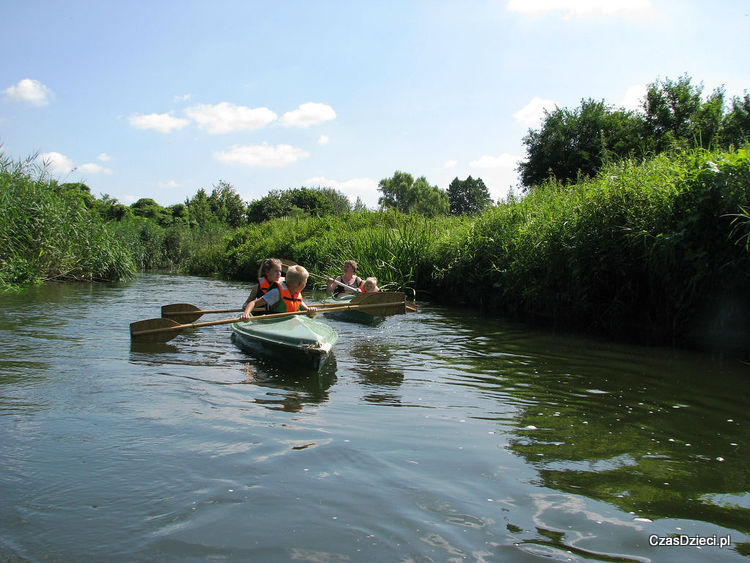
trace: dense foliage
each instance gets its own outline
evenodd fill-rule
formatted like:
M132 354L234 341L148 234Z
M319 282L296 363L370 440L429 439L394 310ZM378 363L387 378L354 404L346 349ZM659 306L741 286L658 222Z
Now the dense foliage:
M436 186L430 185L424 176L420 177L415 180L411 174L397 170L391 178L382 179L379 184L379 189L383 195L379 199L379 203L383 208L394 209L406 214L412 213L432 217L448 214L449 208L448 194Z
M0 154L0 288L53 279L90 280L120 279L138 270L159 269L253 281L260 261L271 256L294 260L318 275L339 275L344 259L357 259L361 276L378 276L381 287L431 294L432 298L488 311L537 319L559 326L665 341L706 343L712 340L744 347L750 335L750 147L734 148L747 140L750 129L750 96L733 99L730 113L723 114L723 93L719 90L702 102L700 89L685 78L650 86L644 116L613 109L589 99L576 112L560 109L548 115L543 129L526 137L538 158L528 160L528 178L544 178L524 195L493 205L482 178L453 179L447 192L401 170L379 182L381 210L368 211L331 188L276 190L246 205L231 185L224 182L166 209L147 197L127 206L105 194L96 199L84 183L57 184L28 162L13 163Z
M447 191L451 214L456 215L475 214L480 213L492 204L492 202L489 191L481 178L474 179L470 175L464 181L460 180L456 177L450 184Z
M522 184L528 189L551 178L563 183L575 182L580 177L592 177L607 163L625 158L654 156L669 150L682 150L695 147L727 150L732 147L741 147L750 140L750 94L746 93L744 98L734 97L728 112L724 114L725 98L723 89L717 89L703 101L703 85L693 85L690 76L684 76L675 81L669 79L649 84L641 112L616 109L602 101L583 100L577 109L558 108L546 114L540 130L530 130L523 140L527 150L527 159L518 166Z
M79 184L59 184L44 177L41 171L35 168L32 160L24 162L13 162L0 153L0 289L27 284L53 280L107 280L120 279L134 273L135 265L131 256L115 236L106 228L100 215L93 208L90 193Z

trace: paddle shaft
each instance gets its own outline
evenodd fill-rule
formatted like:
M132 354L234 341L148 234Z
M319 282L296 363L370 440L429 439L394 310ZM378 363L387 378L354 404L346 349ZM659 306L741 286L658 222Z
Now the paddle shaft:
M360 293L358 289L347 285L333 278L328 277L317 274L316 273L308 272L309 275L326 281L331 280L336 284L344 288ZM285 259L281 259L282 265L288 268L290 266L297 265L295 262ZM407 304L406 305L407 310L415 312L419 309L414 305Z
M240 318L236 318L176 325L151 329L131 331L131 337L135 337L145 335L162 332L177 331L181 331L187 329L226 324L237 322L249 322L260 319L263 320L277 318L288 317L297 315L310 314L310 311L299 311L267 314L261 316L251 317L247 320ZM325 313L351 309L382 308L389 305L398 306L398 303L385 304L378 304L350 305L332 307L324 309L318 309L313 313ZM157 319L167 321L169 319Z

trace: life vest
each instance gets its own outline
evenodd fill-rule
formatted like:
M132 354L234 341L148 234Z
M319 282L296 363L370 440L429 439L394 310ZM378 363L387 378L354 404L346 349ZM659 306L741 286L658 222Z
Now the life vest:
M280 283L278 282L270 282L263 276L258 279L258 288L256 298L262 296L266 293L272 289L276 287L280 288ZM283 282L285 278L280 278L280 282Z
M303 300L301 291L293 295L284 282L280 283L280 299L273 307L273 312L279 313L288 312L297 312Z

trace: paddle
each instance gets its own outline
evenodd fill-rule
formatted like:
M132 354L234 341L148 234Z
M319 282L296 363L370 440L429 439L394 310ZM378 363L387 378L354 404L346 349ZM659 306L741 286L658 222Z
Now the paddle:
M180 332L187 329L226 324L237 322L250 322L256 320L263 320L309 314L308 311L295 311L297 312L276 313L253 317L244 321L240 318L225 319L198 323L181 324L171 319L165 318L157 318L134 322L130 324L131 340L143 342L165 342L171 340ZM325 313L351 309L366 309L374 315L383 316L404 313L405 309L404 295L399 293L374 293L370 294L361 294L363 299L356 304L317 309L316 313Z
M203 315L208 314L242 312L243 308L229 309L221 309L205 310L195 305L186 303L175 303L173 304L165 305L161 307L161 317L173 320L182 323L191 323L197 320ZM347 302L342 303L325 303L313 304L307 305L313 307L330 308L350 305L357 303ZM261 312L265 310L263 304L259 304L253 311Z
M161 306L161 317L185 323L190 323L198 319L205 314L221 313L242 312L243 308L228 309L203 310L194 305L186 303L177 303Z
M351 290L355 292L360 293L358 289L351 286L345 284L335 279L320 275L310 272L307 273L313 277L328 281L332 279L334 283L344 288ZM299 265L295 262L287 259L280 259L282 265L282 269L287 269L292 266ZM406 309L413 312L417 312L417 307L414 305L406 303Z
M287 269L292 266L298 265L297 263L290 260L285 259L281 259L282 267ZM357 288L347 285L335 279L333 279L333 282L342 287L356 292L360 292ZM327 281L330 281L331 278L324 276L319 275L311 272L308 272L310 276Z

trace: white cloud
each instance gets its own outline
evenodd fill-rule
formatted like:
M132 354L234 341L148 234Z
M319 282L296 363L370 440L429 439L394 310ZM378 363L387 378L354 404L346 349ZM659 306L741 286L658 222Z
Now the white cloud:
M309 102L299 106L298 109L286 113L280 118L280 123L284 126L305 128L327 121L332 120L336 118L336 114L332 107L326 104L313 102Z
M46 167L48 171L54 174L59 174L64 175L70 173L74 168L72 160L58 152L48 152L40 154L38 158Z
M174 130L178 130L183 128L189 124L188 120L181 118L176 118L169 114L159 114L153 113L151 114L136 114L130 117L129 121L132 126L137 129L148 130L155 130L164 133L169 133Z
M86 163L75 168L79 172L91 174L112 174L112 170L95 163Z
M549 112L553 111L557 105L555 101L538 97L534 97L526 106L513 114L513 116L518 122L527 127L531 128L540 126L543 119L545 110Z
M541 16L560 11L567 20L573 17L639 17L653 15L654 7L651 0L509 0L507 4L507 11L515 12L525 16Z
M191 94L185 94L181 95L178 95L173 98L174 103L175 102L186 102L190 101L192 97Z
M166 182L158 182L158 187L161 188L168 189L172 189L176 188L180 186L180 184L173 180L170 180Z
M378 190L378 181L370 178L355 178L343 181L334 180L323 177L313 177L304 181L304 185L311 187L329 187L344 193L350 200L352 204L356 203L358 196L366 206L373 208L377 207L380 194Z
M647 86L643 84L638 84L636 85L632 85L628 87L619 104L619 107L623 107L628 110L638 110L642 109L642 104L647 92Z
M458 166L458 161L456 160L448 160L443 164L443 168L447 169L452 168L454 168Z
M99 160L103 162L107 162L112 160L112 157L106 153L100 153L97 158Z
M256 145L242 146L234 145L227 151L214 153L215 158L223 162L240 164L248 166L271 167L278 167L293 163L301 159L309 157L309 153L302 149L289 145L283 144L272 146L265 143L261 145Z
M325 135L321 135L318 140L317 143L321 145L327 145L330 141L329 137Z
M268 108L251 108L244 106L239 106L225 102L212 105L208 104L199 104L186 109L185 113L203 129L212 134L220 134L229 133L234 131L259 129L276 120L278 116Z
M517 186L519 182L518 174L516 169L522 157L505 153L498 156L484 155L479 158L469 163L470 168L478 169L471 174L475 177L481 177L488 189L493 200L506 199L511 188Z
M470 162L469 165L472 167L484 169L503 168L516 168L519 157L506 153L504 153L499 156L482 155L479 159Z
M11 99L27 102L33 105L40 106L48 105L52 95L52 91L42 83L33 79L26 78L21 80L16 84L5 89L3 93Z

